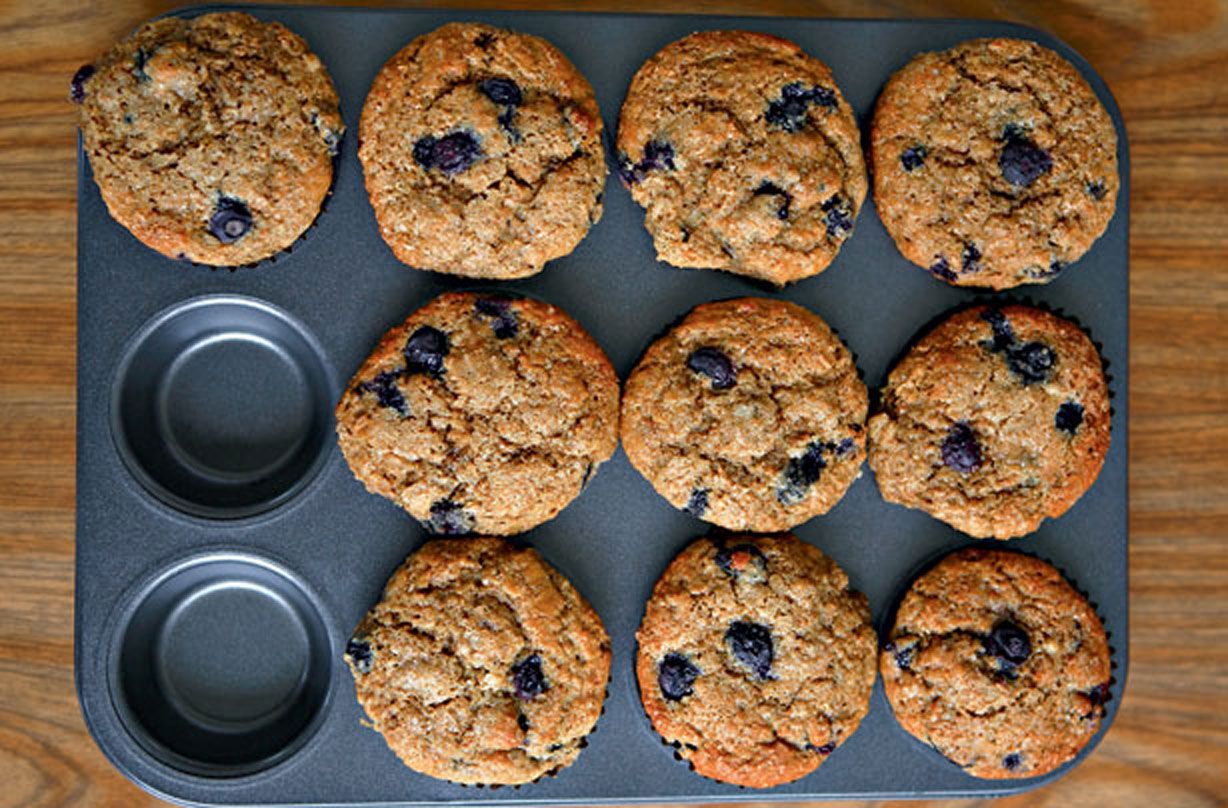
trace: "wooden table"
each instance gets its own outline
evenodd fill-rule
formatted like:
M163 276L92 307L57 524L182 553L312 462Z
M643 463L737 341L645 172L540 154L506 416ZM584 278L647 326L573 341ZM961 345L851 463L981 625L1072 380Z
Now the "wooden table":
M1133 177L1131 260L1131 671L1121 714L1098 751L1071 775L1039 791L1005 801L1008 805L1193 807L1228 803L1228 201L1228 4L1211 0L996 2L893 2L869 9L856 2L626 0L595 3L494 1L491 6L863 16L966 16L1011 19L1048 29L1083 53L1109 83L1124 113L1132 147ZM65 97L72 72L141 22L174 4L128 0L96 4L48 2L0 2L0 807L161 806L111 769L86 732L76 702L72 668L75 344L75 113Z

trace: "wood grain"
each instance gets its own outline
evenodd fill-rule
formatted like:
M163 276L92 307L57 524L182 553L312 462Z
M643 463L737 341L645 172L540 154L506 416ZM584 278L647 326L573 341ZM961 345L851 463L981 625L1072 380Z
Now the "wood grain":
M869 7L855 2L626 0L596 3L507 0L499 3L451 2L453 6L851 16L965 16L1015 20L1048 29L1082 52L1107 80L1125 113L1133 160L1131 260L1131 550L1132 666L1121 714L1098 752L1062 781L1002 805L1190 807L1228 805L1228 363L1228 4L1201 0L1106 3L1089 0L1034 2L888 2ZM72 672L75 338L75 130L66 85L75 68L169 4L120 0L107 4L0 1L0 808L162 806L116 774L88 737L76 704Z

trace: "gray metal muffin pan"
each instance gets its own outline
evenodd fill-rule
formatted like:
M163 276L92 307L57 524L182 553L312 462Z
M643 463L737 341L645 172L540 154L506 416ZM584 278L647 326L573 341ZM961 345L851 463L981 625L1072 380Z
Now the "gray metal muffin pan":
M451 20L479 20L544 36L560 47L593 83L609 129L635 69L663 45L697 29L744 28L786 36L829 64L864 129L877 94L890 74L916 53L983 36L1024 36L1054 48L1080 68L1111 113L1118 131L1122 190L1110 229L1084 258L1051 283L993 297L1040 302L1077 319L1103 347L1115 390L1112 445L1098 482L1065 516L1006 546L1041 556L1061 567L1096 605L1110 633L1116 670L1106 729L1120 704L1127 662L1127 458L1126 425L1128 155L1121 117L1105 85L1078 54L1042 31L991 21L869 21L428 10L396 11L246 7L257 16L281 21L306 38L334 76L347 126L333 194L315 226L289 252L257 267L230 272L174 262L144 247L108 216L83 155L79 160L78 251L79 264L76 678L84 716L100 747L123 773L151 792L181 803L226 805L543 804L999 795L1022 791L1062 775L1015 781L975 780L899 729L878 684L862 728L817 771L791 784L757 792L705 779L675 760L642 713L633 672L634 634L652 585L673 555L708 528L660 499L618 451L573 505L525 537L593 603L612 637L613 665L605 711L579 760L558 775L517 789L470 789L421 776L403 767L363 720L342 655L347 634L377 597L388 575L425 536L415 521L353 480L333 440L331 407L345 382L384 331L443 290L473 287L471 281L408 269L382 243L364 191L356 150L358 120L367 89L383 62L412 38ZM793 300L819 313L850 345L872 390L921 327L945 310L987 295L939 283L898 255L868 199L852 236L828 271L780 291L720 272L679 270L657 263L637 205L611 175L602 219L576 251L533 278L502 285L558 304L591 331L624 378L653 336L699 302L757 294ZM838 507L795 530L836 559L867 595L881 631L900 593L924 562L972 542L934 519L881 501L868 466Z

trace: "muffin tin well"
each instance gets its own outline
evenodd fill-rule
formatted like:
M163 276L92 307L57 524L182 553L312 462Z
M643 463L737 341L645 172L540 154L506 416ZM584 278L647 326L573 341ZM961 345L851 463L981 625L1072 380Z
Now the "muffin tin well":
M829 65L864 130L881 86L915 54L980 36L1024 36L1054 49L1082 71L1117 125L1122 189L1108 232L1056 281L991 298L1032 301L1074 317L1098 341L1114 372L1113 442L1098 481L1067 514L1006 547L1044 557L1068 574L1095 605L1112 637L1115 671L1106 729L1120 704L1127 662L1127 434L1128 152L1121 117L1105 85L1078 54L1042 31L991 21L868 21L435 10L371 10L254 6L242 10L285 24L306 39L335 79L346 126L332 196L316 223L290 251L253 269L215 270L170 260L141 245L107 214L83 154L79 159L76 673L83 712L100 747L122 772L148 790L180 802L219 805L543 804L998 795L1014 793L1054 779L1075 764L1030 781L989 781L972 778L899 730L877 683L868 718L813 775L760 792L703 779L678 764L643 715L634 676L635 633L653 584L674 554L710 528L663 502L619 450L560 516L523 536L592 603L612 637L613 662L606 709L578 762L553 777L516 789L473 789L434 780L406 769L363 721L342 656L346 638L424 531L396 506L363 490L336 449L331 412L345 382L385 331L440 292L476 284L402 266L379 237L356 155L358 120L367 89L383 62L412 38L451 20L477 20L546 37L590 79L610 131L634 71L662 46L697 29L744 28L786 36ZM749 294L792 300L819 314L851 346L871 392L881 386L893 361L927 321L987 293L943 285L899 256L868 199L852 235L826 272L780 291L727 273L677 270L657 262L638 207L612 173L607 181L604 216L572 255L553 262L538 276L497 286L554 303L583 324L624 379L652 338L698 303ZM876 625L885 629L897 598L922 562L974 542L924 514L883 503L867 466L839 505L794 531L835 559L870 601Z

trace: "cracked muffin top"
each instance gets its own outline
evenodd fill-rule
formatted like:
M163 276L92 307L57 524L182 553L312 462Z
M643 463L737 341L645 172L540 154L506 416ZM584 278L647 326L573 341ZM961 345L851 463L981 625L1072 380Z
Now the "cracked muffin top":
M1074 758L1096 732L1104 715L1111 682L1110 648L1101 621L1087 601L1048 563L1020 553L973 548L955 552L913 582L901 604L879 662L887 697L901 727L976 777L995 779L1034 777L1050 771Z
M1098 477L1110 443L1110 403L1101 359L1093 342L1075 324L1047 312L1026 306L975 307L953 314L920 339L892 371L882 392L880 410L869 419L869 461L884 500L923 510L971 536L1009 539L1035 531L1043 519L1061 517Z
M492 785L528 783L574 763L600 715L609 677L610 641L599 617L573 586L534 551L494 537L432 540L413 553L388 581L381 599L355 629L344 654L353 675L357 698L376 730L407 767L431 776L459 783Z
M891 78L880 95L871 127L871 155L876 209L904 257L951 285L1001 289L1052 280L1068 265L1078 260L1105 230L1114 213L1119 184L1116 133L1110 117L1078 70L1056 53L1033 42L1014 39L976 39L945 51L920 54Z
M539 273L547 261L569 254L601 216L606 169L602 141L603 125L592 87L566 57L545 39L476 23L451 23L413 40L384 64L370 90L361 116L359 152L367 190L383 238L400 261L416 268L476 278L501 279L520 278Z
M764 788L795 780L815 770L853 734L867 712L875 677L876 642L865 596L852 590L842 568L816 548L789 534L758 536L731 534L694 541L673 560L656 584L637 635L638 649L636 670L642 702L655 728L700 775L739 785Z
M437 534L479 533L505 535L523 532L550 519L577 496L617 444L619 379L600 347L576 322L554 306L536 300L458 292L441 295L387 333L353 377L335 409L339 444L355 476L372 492L391 499Z
M849 238L868 187L858 126L828 67L786 39L748 31L703 31L672 43L650 58L635 74L622 107L617 142L620 177L644 212L659 258L675 266L720 269L782 285L817 274L832 262L844 241Z
M225 12L191 18L167 17L145 24L93 64L81 68L72 81L72 99L79 103L81 130L92 173L111 215L142 242L168 257L217 266L241 266L267 258L291 246L314 221L331 186L334 161L344 129L333 84L322 63L302 39L279 23L262 21L243 13Z

